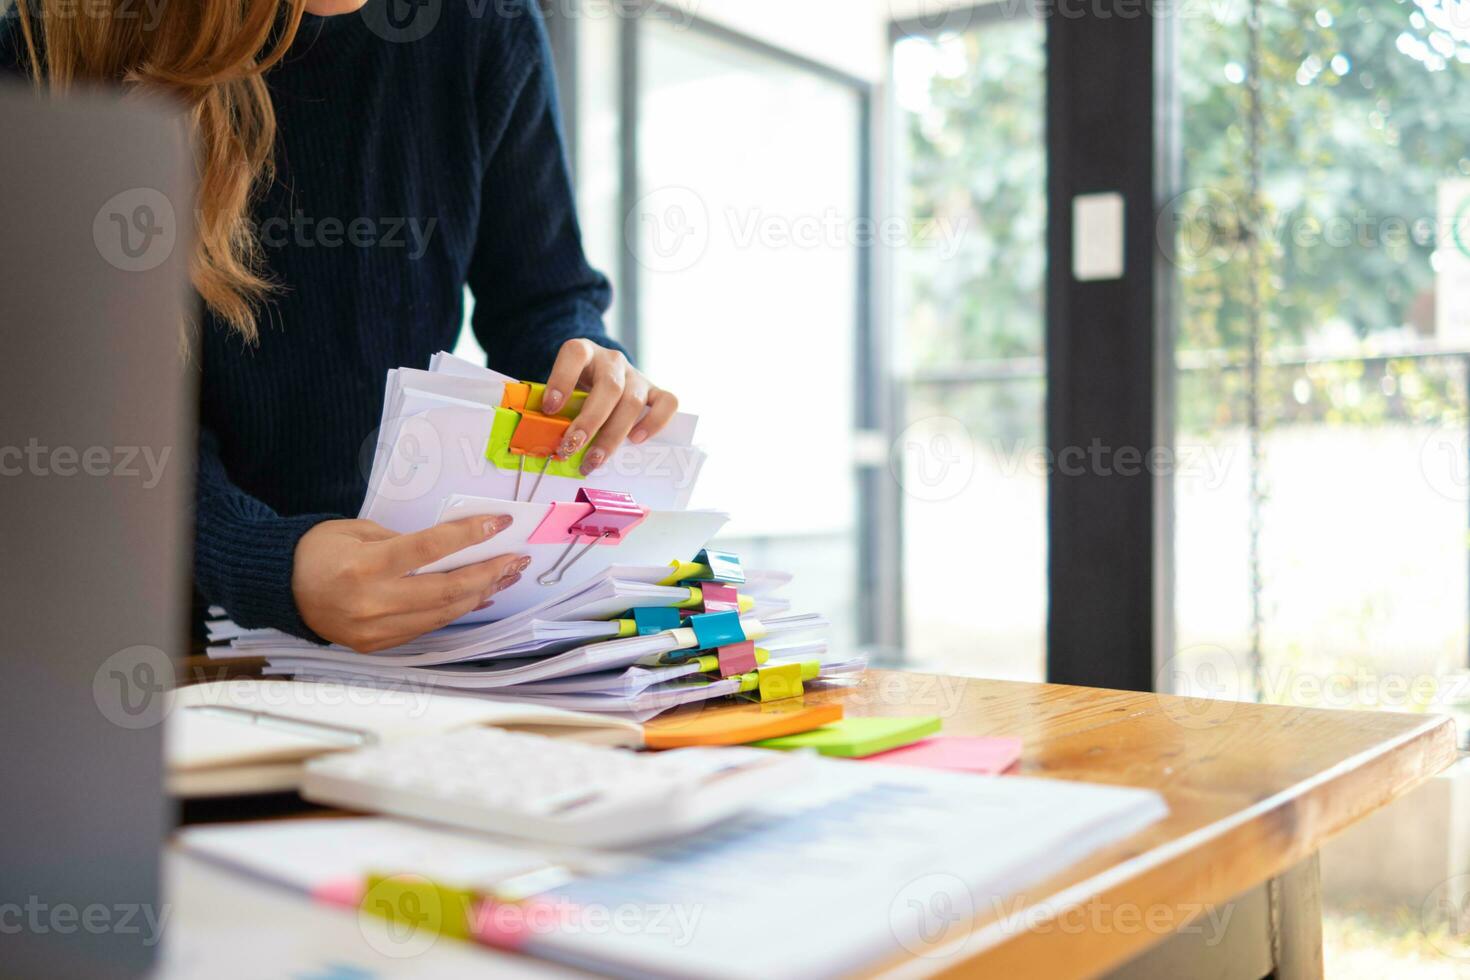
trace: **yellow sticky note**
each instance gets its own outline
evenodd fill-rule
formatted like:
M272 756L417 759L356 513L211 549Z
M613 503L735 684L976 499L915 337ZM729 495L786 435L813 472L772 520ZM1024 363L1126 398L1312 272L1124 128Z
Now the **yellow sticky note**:
M803 693L802 674L802 664L796 663L758 668L758 689L761 702L798 697Z
M394 924L396 935L410 930L413 934L442 935L462 940L469 938L469 915L475 899L473 893L438 885L419 875L401 874L392 876L372 875L360 905L361 910L381 917Z
M580 412L588 393L584 391L574 390L569 398L557 415L569 419L576 418ZM546 384L533 382L528 384L529 391L525 404L525 408L538 412L542 411L543 400L546 389Z
M688 579L707 572L707 567L697 563L685 561L674 561L669 564L673 571L667 576L656 584L663 586L669 586L676 585Z

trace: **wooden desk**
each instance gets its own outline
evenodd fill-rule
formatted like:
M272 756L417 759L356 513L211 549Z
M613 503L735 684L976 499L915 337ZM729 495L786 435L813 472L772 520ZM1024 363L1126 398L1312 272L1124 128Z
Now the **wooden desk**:
M875 974L1064 978L1099 976L1119 968L1127 976L1250 978L1322 977L1316 853L1329 837L1451 764L1456 757L1453 723L1438 716L1302 709L1048 685L872 670L856 685L807 694L809 702L841 702L849 715L941 715L946 734L1019 736L1025 740L1022 774L1151 788L1163 794L1172 812L1166 819L1019 896L976 902L974 919L954 922L913 957L877 967ZM684 716L674 713L653 721L653 727L677 726ZM725 711L760 710L754 705L705 709Z
M888 966L903 975L1071 978L1097 976L1124 965L1131 976L1322 977L1316 853L1326 839L1450 765L1457 758L1453 722L1440 716L1302 709L1040 684L971 679L873 670L857 686L808 695L811 702L838 701L850 715L941 715L946 734L1020 736L1025 744L1021 774L1150 788L1164 794L1171 816L1120 845L1109 848L1021 896L975 903L976 918L947 928L923 954ZM1213 912L1222 928L1170 937ZM676 714L650 724L678 725ZM1220 960L1218 969L1204 969L1205 958Z

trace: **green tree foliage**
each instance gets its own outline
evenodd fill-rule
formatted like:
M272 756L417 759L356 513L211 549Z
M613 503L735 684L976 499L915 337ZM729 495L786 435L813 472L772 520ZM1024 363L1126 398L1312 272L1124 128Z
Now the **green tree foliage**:
M1198 432L1241 423L1250 305L1261 305L1262 349L1269 354L1347 352L1384 343L1391 347L1433 332L1437 188L1443 178L1470 175L1470 3L1465 0L1264 0L1259 5L1258 79L1252 79L1248 0L1182 0L1174 14L1184 194L1159 231L1179 277L1178 347L1187 371L1179 386L1181 428ZM909 214L915 222L942 221L964 230L958 254L904 256L909 361L920 368L1042 353L1044 265L1044 24L1022 21L988 25L930 43L936 50L924 102L907 116ZM1463 379L1452 362L1379 362L1266 370L1259 395L1272 419L1431 419L1463 404ZM1259 192L1252 195L1251 141L1259 155ZM1251 82L1258 82L1258 114L1252 124Z

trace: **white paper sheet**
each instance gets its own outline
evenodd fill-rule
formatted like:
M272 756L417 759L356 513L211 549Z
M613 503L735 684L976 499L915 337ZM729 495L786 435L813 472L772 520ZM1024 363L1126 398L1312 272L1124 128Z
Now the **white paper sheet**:
M799 786L761 801L754 811L712 833L642 850L626 869L579 879L542 897L585 908L647 903L699 912L686 930L614 930L595 936L570 928L538 937L531 952L621 975L727 978L822 978L869 971L891 958L923 956L944 939L958 939L971 916L1027 906L1025 890L1108 844L1122 840L1167 814L1163 799L1152 791L1017 777L990 777L816 759ZM1026 927L1013 922L1001 930Z
M444 499L456 493L529 501L537 473L499 469L484 457L496 408L500 403L508 377L443 354L434 357L429 371L398 367L388 373L379 430L375 442L368 490L359 516L403 533L431 526ZM706 456L692 444L698 418L678 412L665 429L641 445L626 443L614 451L600 471L582 480L547 474L536 488L537 501L571 501L582 486L630 493L644 506L657 510L685 510Z

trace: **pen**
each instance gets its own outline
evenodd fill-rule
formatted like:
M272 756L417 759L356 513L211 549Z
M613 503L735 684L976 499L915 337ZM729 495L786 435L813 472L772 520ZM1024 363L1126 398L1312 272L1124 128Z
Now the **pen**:
M288 732L336 741L340 744L358 746L375 743L377 737L370 732L323 722L314 722L282 717L259 711L223 705L194 705L186 709L209 715Z

